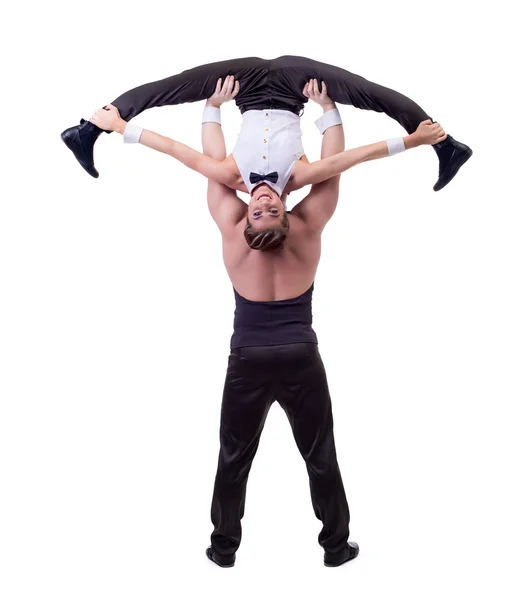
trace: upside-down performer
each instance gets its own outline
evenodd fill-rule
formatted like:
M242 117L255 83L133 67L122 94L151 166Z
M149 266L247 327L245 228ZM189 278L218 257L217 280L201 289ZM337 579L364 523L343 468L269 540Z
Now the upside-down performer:
M301 142L299 116L308 98L302 93L306 82L314 78L325 83L329 97L333 102L384 113L394 119L411 135L422 121L432 120L420 106L407 97L393 90L374 83L341 68L298 56L283 56L272 60L257 58L243 58L217 62L197 67L167 78L137 87L121 95L110 104L117 108L123 120L128 122L143 111L150 108L206 100L214 94L218 79L231 75L239 82L241 87L235 101L243 116L242 131L233 153L216 174L209 173L207 177L236 189L243 189L250 192L252 174L265 175L276 172L275 191L289 183L293 189L300 174L304 185L316 182L315 176L309 183L301 174L307 167ZM86 171L94 177L98 177L93 158L93 145L103 130L92 123L82 119L80 124L63 131L62 138ZM439 177L433 188L437 192L449 183L473 153L469 147L449 137L432 145L439 159ZM269 141L281 128L284 132L284 138L290 145L280 154L273 155L269 150ZM319 126L330 126L339 117L332 112Z

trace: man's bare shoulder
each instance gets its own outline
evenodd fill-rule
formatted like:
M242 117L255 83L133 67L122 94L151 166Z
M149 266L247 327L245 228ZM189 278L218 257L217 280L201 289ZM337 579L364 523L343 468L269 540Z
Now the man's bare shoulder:
M305 225L307 235L320 235L327 223L333 215L337 207L339 195L339 178L332 179L318 184L313 185L308 195L294 207L292 214L296 216Z
M225 248L229 247L235 252L239 251L243 252L250 249L246 242L244 235L247 219L247 211L236 223L226 226L222 231L222 240Z
M245 239L244 232L246 224L246 215L237 223L225 228L222 232L222 238L223 258L225 266L232 280L234 269L241 265L251 252L255 252L248 245Z
M301 202L295 206L288 216L290 221L290 233L294 233L304 239L317 237L320 238L322 231L321 227L316 227L314 221L304 208Z
M287 247L298 256L301 257L309 252L312 256L314 249L320 248L321 238L322 231L313 227L301 217L294 209L288 215L290 226L289 234L286 241Z

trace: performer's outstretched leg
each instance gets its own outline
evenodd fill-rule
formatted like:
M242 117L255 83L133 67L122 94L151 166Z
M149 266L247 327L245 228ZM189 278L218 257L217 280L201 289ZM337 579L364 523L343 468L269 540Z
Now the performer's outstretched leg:
M206 100L214 93L218 79L232 74L240 83L240 92L236 98L236 103L242 111L256 106L259 101L267 96L267 86L270 61L252 57L222 61L200 66L170 77L136 87L121 95L111 103L118 108L121 117L127 122L143 111L150 108ZM94 166L93 147L102 130L88 121L82 119L78 125L65 130L61 135L64 142L74 154L83 168L94 177L100 176Z
M240 91L235 99L237 106L241 108L253 103L257 97L263 97L267 86L270 61L258 58L241 58L202 65L164 79L142 85L128 91L120 96L111 103L118 108L121 117L127 122L143 111L151 108L199 101L208 99L214 93L218 79L232 74L240 84Z
M375 83L341 68L298 56L282 56L272 61L270 78L271 94L276 98L290 96L297 99L297 105L300 109L307 100L301 92L307 80L315 78L326 82L329 97L337 103L351 105L361 109L383 112L401 124L409 134L413 133L421 122L431 118L417 103L400 93ZM459 169L472 155L472 150L449 135L443 143L433 145L440 161L439 178L434 187L435 192L440 190L451 181Z
M272 61L271 68L271 77L272 95L280 97L289 95L297 97L301 106L308 100L302 93L305 83L310 79L316 79L320 82L325 81L329 97L337 103L355 106L356 108L378 112L383 112L401 124L409 134L413 133L421 122L430 118L428 114L417 104L409 98L391 89L372 82L360 76L338 67L298 56L283 56Z

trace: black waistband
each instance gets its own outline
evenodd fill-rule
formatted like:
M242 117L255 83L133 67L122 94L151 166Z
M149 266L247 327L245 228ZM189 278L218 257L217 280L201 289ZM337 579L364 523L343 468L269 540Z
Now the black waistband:
M308 290L298 297L279 301L252 301L243 297L234 289L236 304L234 319L234 331L231 341L231 348L299 343L317 343L317 337L312 327L312 299L314 283Z
M259 100L259 101L239 106L241 114L249 110L286 110L298 116L302 116L304 113L304 107L298 103L297 104L276 100Z

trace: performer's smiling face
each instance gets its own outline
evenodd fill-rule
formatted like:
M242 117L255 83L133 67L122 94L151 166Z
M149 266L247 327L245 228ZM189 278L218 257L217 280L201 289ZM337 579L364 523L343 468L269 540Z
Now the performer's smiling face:
M247 216L247 222L244 232L244 236L250 248L263 251L282 250L284 242L289 232L290 225L285 205L285 199L281 197L265 183L258 186L252 190Z
M251 195L248 210L248 219L254 229L259 230L280 227L285 213L285 205L276 192L264 182L253 189Z

